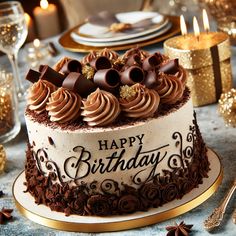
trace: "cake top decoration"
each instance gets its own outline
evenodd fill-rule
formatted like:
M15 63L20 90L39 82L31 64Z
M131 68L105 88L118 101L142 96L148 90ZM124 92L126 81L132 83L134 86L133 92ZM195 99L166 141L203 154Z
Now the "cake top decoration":
M53 68L46 65L41 65L39 71L29 70L25 78L34 84L29 88L28 105L28 109L38 113L46 113L52 122L80 122L81 120L90 126L102 126L109 125L124 117L131 117L135 119L151 117L158 113L159 104L174 104L182 99L184 93L186 81L186 74L183 68L178 64L178 59L170 60L163 54L156 52L151 54L135 46L121 55L107 48L97 52L93 51L83 57L81 61L71 58L66 57L61 59ZM69 110L76 108L76 115L70 115L65 119L54 118L56 107L52 108L52 104L60 105L65 103L65 99L68 103L65 108L60 108ZM105 123L100 117L101 122L94 121L94 115L91 119L91 114L99 113L100 109L90 110L94 107L92 103L102 105L104 110L100 115L111 113L113 118L108 118ZM83 111L81 115L80 107ZM98 97L100 102L97 101Z

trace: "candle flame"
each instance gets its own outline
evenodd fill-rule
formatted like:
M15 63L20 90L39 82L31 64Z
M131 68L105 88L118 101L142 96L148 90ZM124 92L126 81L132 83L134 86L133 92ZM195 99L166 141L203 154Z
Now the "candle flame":
M40 44L40 40L39 39L35 39L33 42L33 44L35 48L39 48Z
M193 22L193 26L194 34L197 38L199 40L200 31L199 27L198 22L195 16L194 15Z
M210 29L209 22L207 13L205 9L204 8L202 13L203 17L203 21L204 29L207 33Z
M47 9L49 4L48 5L48 1L46 0L41 0L40 3L40 7L43 9Z
M184 17L182 14L180 17L180 26L182 35L185 35L183 36L187 35L187 29Z
M28 13L24 13L25 20L27 24L28 27L30 21L30 17Z

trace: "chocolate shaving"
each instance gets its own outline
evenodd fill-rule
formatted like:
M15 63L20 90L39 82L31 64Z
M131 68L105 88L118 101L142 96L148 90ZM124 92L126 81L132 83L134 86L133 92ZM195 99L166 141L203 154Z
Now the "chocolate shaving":
M8 221L12 219L12 215L11 214L13 211L13 209L9 209L3 208L2 209L0 212L0 224L3 224Z

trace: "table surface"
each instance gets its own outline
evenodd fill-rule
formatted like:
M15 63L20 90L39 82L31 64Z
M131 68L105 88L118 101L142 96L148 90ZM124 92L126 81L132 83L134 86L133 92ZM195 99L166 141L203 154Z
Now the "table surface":
M224 169L224 174L223 181L217 192L209 199L199 206L189 212L175 218L149 226L120 232L102 233L98 235L114 235L118 236L125 235L129 236L134 235L140 235L144 236L148 235L166 235L165 226L171 225L175 222L179 223L184 220L187 224L194 224L193 229L193 235L210 235L203 227L203 222L206 218L219 203L228 190L235 177L236 167L236 128L226 127L223 120L219 115L217 111L217 104L213 104L195 109L200 129L207 145L218 153L221 159ZM27 139L27 135L24 117L24 108L25 104L21 102L20 107L21 130L18 136L10 142L4 145L7 155L7 161L5 173L0 176L0 189L6 194L0 200L0 208L14 208L13 214L14 220L11 222L0 226L0 235L52 235L95 235L97 234L77 233L65 232L51 229L40 225L29 220L21 215L16 208L14 202L12 195L12 185L14 180L24 168L26 143ZM236 227L231 218L233 211L236 207L236 197L234 196L227 209L224 220L221 227L213 233L216 235L223 235L227 236L236 235ZM82 58L83 54L69 52L64 50L57 42L59 37L55 37L51 39L59 50L59 55L51 59L50 64L54 64L60 58L64 56L70 56L74 58ZM19 62L22 79L29 67L25 59L25 49L20 51ZM234 79L234 87L236 87L236 48L232 48L232 64ZM151 52L158 51L162 51L163 43L160 43L144 48ZM10 68L9 62L5 56L0 58L0 67L6 68Z

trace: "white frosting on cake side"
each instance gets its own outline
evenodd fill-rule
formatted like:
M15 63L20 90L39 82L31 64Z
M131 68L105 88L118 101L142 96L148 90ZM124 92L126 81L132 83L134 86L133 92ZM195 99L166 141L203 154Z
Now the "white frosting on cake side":
M28 131L29 141L32 146L37 163L38 168L47 176L49 172L54 171L58 177L55 181L62 182L67 182L71 185L77 185L83 183L91 183L96 180L98 184L108 180L116 181L120 185L123 183L137 188L142 183L150 180L156 175L163 175L163 170L172 170L177 167L186 167L186 163L191 161L193 152L193 111L191 98L184 105L177 110L168 114L157 118L150 118L144 121L135 122L132 124L111 128L113 127L102 128L98 127L90 128L81 128L73 131L50 127L36 122L29 114L25 116Z

